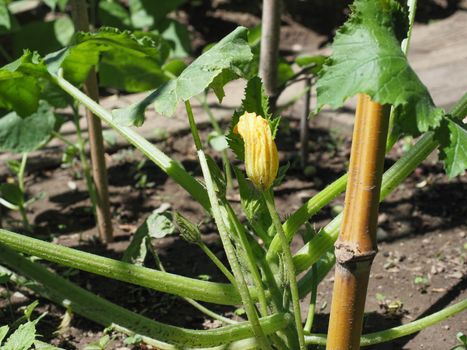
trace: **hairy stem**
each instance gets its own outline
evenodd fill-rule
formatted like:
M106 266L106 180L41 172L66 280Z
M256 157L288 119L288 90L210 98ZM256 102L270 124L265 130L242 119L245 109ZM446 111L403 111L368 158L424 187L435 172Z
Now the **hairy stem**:
M305 350L306 348L304 337L303 327L301 318L300 301L296 278L295 270L289 244L285 236L280 219L275 207L274 200L270 192L264 191L263 193L266 204L277 234L280 239L284 256L285 267L287 271L291 294L296 328L299 340L299 345L301 350Z

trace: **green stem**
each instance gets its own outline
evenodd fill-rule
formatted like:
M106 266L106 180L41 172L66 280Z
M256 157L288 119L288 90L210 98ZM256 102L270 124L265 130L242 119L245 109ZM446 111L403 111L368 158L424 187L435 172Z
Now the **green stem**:
M298 289L297 285L295 269L288 241L283 230L283 227L275 207L274 200L270 192L264 190L263 194L270 215L276 230L276 232L280 239L284 256L284 261L288 276L291 294L296 328L298 336L300 348L302 350L306 350L306 344L305 346L303 327L301 317L300 302Z
M25 205L25 173L27 162L28 156L28 152L22 154L22 157L20 165L17 176L18 178L18 186L20 190L22 195L22 199L18 205L18 209L21 216L24 228L27 232L32 232L32 227L27 216Z
M415 333L455 315L467 309L467 299L464 300L433 314L407 324L377 332L362 335L360 343L361 346L368 346L383 343ZM305 337L306 344L326 345L326 335L322 334L314 334Z
M256 335L261 349L271 349L268 341L262 329L252 300L248 290L248 287L239 263L237 259L234 247L228 233L222 217L218 200L205 155L202 149L199 149L197 153L205 180L214 218L228 259L235 277L237 281L238 291L241 297L246 313Z
M106 327L112 326L136 334L140 334L157 342L160 349L171 349L209 348L219 346L225 348L226 344L253 336L251 325L247 321L238 324L210 330L194 330L167 325L147 318L132 312L95 295L61 277L35 262L29 260L0 244L0 260L22 275L35 281L26 285L42 296L66 307L70 307L73 311ZM266 334L271 334L288 325L291 320L289 316L284 314L278 314L261 319L260 322Z
M195 144L196 150L202 150L202 145L200 137L194 117L190 101L188 100L186 101L185 102L185 106L187 114L191 132Z
M202 98L198 98L198 99L209 118L214 130L220 135L225 135L221 128L218 122L214 116L207 102L207 94L205 93ZM227 189L231 189L233 186L232 176L232 172L229 159L228 157L228 153L227 149L221 152L224 169L225 174L226 178L226 185Z
M52 75L52 79L67 93L82 104L98 117L119 133L131 144L143 153L149 160L153 161L156 165L181 186L198 202L207 210L210 210L209 200L206 191L201 184L175 161L161 151L150 142L129 127L122 126L115 122L111 114L101 106L62 77L58 76Z
M304 331L308 333L310 333L313 326L314 318L316 307L317 290L319 282L318 279L317 272L318 274L317 264L313 264L311 270L311 284L310 282L311 287L311 291L309 308L306 322L304 327Z
M248 287L235 252L233 244L227 230L226 225L222 216L219 203L205 154L204 153L200 139L199 134L189 100L186 100L185 105L191 130L197 151L198 156L206 186L213 216L217 226L226 254L228 260L234 275L237 282L237 289L240 295L249 321L250 321L261 348L265 350L271 349L269 342L261 328L254 304L249 292Z
M198 280L134 265L116 260L43 241L5 230L0 229L0 242L16 251L31 255L66 266L149 288L163 292L207 302L226 305L235 305L241 302L240 296L232 285Z
M245 232L244 228L238 220L232 208L226 205L228 219L226 221L232 225L238 239L245 255L248 266L250 272L257 291L258 299L260 306L260 312L262 316L267 316L268 312L267 305L268 305L267 300L260 273L258 268L257 261L247 237L247 233Z
M236 286L236 282L235 278L232 274L227 268L217 257L209 248L205 243L201 241L201 242L198 243L198 245L203 251L213 262L225 276L230 282L233 286Z

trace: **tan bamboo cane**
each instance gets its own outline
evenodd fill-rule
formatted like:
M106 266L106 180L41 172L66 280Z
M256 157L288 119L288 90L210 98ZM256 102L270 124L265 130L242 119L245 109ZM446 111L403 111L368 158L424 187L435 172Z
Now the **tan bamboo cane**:
M359 95L358 99L349 168L349 179L346 192L343 222L339 238L335 245L336 269L327 346L327 350L359 350L368 280L372 262L377 251L376 236L379 197L384 161L389 115L389 109L372 101L365 95Z
M93 178L95 187L96 197L96 219L100 237L103 242L108 243L113 241L113 232L111 219L108 189L108 181L103 142L102 127L100 119L93 115L91 111L86 108L86 115L88 127L89 140ZM73 21L77 31L89 31L89 25L87 1L83 0L73 0L71 4ZM84 85L84 92L94 100L98 102L99 96L96 73L92 68Z

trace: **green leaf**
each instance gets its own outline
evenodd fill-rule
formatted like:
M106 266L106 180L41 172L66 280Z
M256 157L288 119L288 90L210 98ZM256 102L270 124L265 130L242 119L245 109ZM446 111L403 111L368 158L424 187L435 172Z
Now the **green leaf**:
M178 77L183 71L187 66L183 60L179 59L175 59L170 61L163 65L163 67L162 67L165 72L169 72L172 76Z
M97 33L77 33L73 39L72 44L69 48L49 55L45 59L52 73L56 73L60 67L64 69L64 77L75 84L79 84L85 81L92 67L100 63L99 69L100 73L100 82L102 86L121 88L130 91L141 91L158 86L169 78L164 78L160 67L166 60L169 54L169 46L160 35L152 33L121 31L114 28L101 28Z
M189 32L187 26L175 20L171 19L164 19L158 26L158 30L161 34L164 39L168 42L172 49L170 57L175 58L184 58L190 55L192 50L191 47L191 41Z
M440 127L436 130L435 135L440 143L440 157L444 162L446 172L449 177L452 178L458 175L463 175L467 167L467 130L465 124L459 124L463 121L456 122L445 117Z
M23 50L27 48L32 51L36 51L43 55L53 51L58 50L69 43L74 33L74 28L72 20L68 16L64 15L57 19L52 21L39 21L31 22L23 26L13 34L13 49L14 55L18 56L22 54Z
M100 22L104 26L116 27L120 29L131 29L131 20L130 15L126 8L117 2L101 1L99 3L98 14Z
M22 57L0 69L0 107L10 110L15 110L21 116L27 116L37 111L42 82L37 79L47 76L47 71L45 66L38 55L26 50Z
M5 29L10 30L11 28L11 24L10 15L7 4L5 0L0 0L0 27L4 27Z
M26 320L31 321L31 318L32 314L36 308L39 304L39 302L40 301L36 300L35 301L27 306L24 311L24 315L26 319Z
M366 93L374 100L382 104L391 104L395 106L402 106L403 129L413 134L426 131L438 126L443 115L443 111L435 107L428 91L410 66L400 47L400 41L407 33L407 13L396 0L357 0L352 7L352 13L350 18L338 31L332 45L333 53L323 68L317 83L318 103L318 109L327 104L334 108L341 107L346 99L360 93Z
M65 350L62 348L60 348L46 343L38 340L35 340L34 342L35 350Z
M319 73L323 66L327 58L326 56L318 55L314 56L300 56L295 59L295 63L300 67L302 68L310 66L309 71L310 73L315 75Z
M151 238L162 238L173 233L175 229L172 220L171 214L167 212L160 213L157 209L151 214L149 215L142 225L139 226L123 256L122 261L132 263L138 265L143 265L145 259L148 251L148 244L151 244Z
M127 120L132 121L137 124L144 120L144 111L152 102L156 111L164 115L171 116L174 112L179 102L188 100L192 97L202 92L212 84L215 78L224 73L224 70L229 70L238 75L241 75L240 67L251 59L252 55L246 40L247 28L239 27L206 52L199 57L181 73L179 77L166 83L141 101L128 107L113 111L114 115L117 120ZM216 92L219 94L220 85L216 85Z
M153 26L163 19L171 12L181 5L187 1L184 0L156 1L152 0L129 0L129 6L131 15L131 19L133 27L138 28L152 27Z
M175 229L172 221L172 217L171 213L167 212L160 213L156 209L147 219L146 224L148 229L148 233L151 238L162 238L173 233Z
M0 346L3 340L6 336L9 330L9 326L7 325L0 327Z
M225 135L219 135L217 132L213 131L208 136L208 141L211 147L218 152L220 152L228 148L229 146Z
M16 331L11 335L3 346L1 350L29 350L34 342L36 335L36 330L34 322L27 322L27 323L20 325Z
M46 102L41 101L36 112L22 119L16 112L11 112L0 119L0 151L10 151L18 153L29 152L42 146L49 141L54 130L56 119L52 109Z
M0 185L0 195L3 199L16 206L21 206L24 202L24 198L23 193L20 188L15 184L5 183Z

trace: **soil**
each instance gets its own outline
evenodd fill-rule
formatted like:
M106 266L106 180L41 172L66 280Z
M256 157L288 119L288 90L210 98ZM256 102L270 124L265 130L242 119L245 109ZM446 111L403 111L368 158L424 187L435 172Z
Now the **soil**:
M437 311L467 297L467 238L465 195L467 188L467 175L450 180L443 174L441 166L426 160L381 206L379 221L379 252L374 262L367 297L364 333L381 330L412 321ZM198 222L202 222L203 240L225 261L221 243L212 223L201 208L175 183L156 167L131 148L113 149L107 156L115 242L106 246L100 245L84 181L80 176L79 164L62 168L55 160L64 149L54 148L29 160L26 182L29 197L42 195L28 209L28 217L35 227L33 236L120 260L137 226L155 209L167 205ZM291 120L288 128L282 128L278 138L281 162L291 164L284 183L276 189L277 207L282 216L286 217L327 184L344 173L348 162L350 140L333 131L313 128L310 138L310 164L317 170L314 175L306 176L298 165L297 153L298 123L293 116L286 116ZM159 321L183 327L205 329L219 326L176 297L83 272L50 265L55 270L66 273L69 279L83 287L111 301ZM205 2L192 2L176 15L188 23L194 35L194 50L198 53L205 43L217 40L239 24L249 26L259 24L259 2L242 0L228 1L212 1L215 6L207 6ZM325 45L345 16L344 6L335 2L315 1L314 17L303 11L302 2L290 1L291 5L283 19L282 52L287 53L309 47L315 48ZM102 327L75 314L70 325L59 335L55 334L65 310L41 298L38 312L49 312L39 324L39 330L46 340L65 349L81 349L102 336ZM224 281L218 271L202 252L175 235L153 242L167 270L190 277L209 276L214 281ZM467 319L464 312L421 332L371 349L449 349L456 344L456 332L467 332ZM200 174L191 137L185 132L158 142L158 146L181 163L198 178ZM3 297L5 289L0 289L0 316L2 323L10 323L21 315L21 308L38 298L28 290L8 285L13 294L9 301ZM318 311L313 332L326 332L330 310L333 275L332 271L319 287L317 301ZM428 1L421 5L420 22L448 16L456 10L460 1ZM325 225L341 207L344 198L340 196L312 219L317 228ZM19 232L22 228L17 213L3 211L3 227ZM147 349L143 347L124 345L124 336L116 335L109 349ZM385 161L388 168L401 154L406 144L400 143ZM215 311L238 319L233 308L211 306ZM303 243L297 234L292 247L296 251ZM238 212L238 195L230 195ZM340 8L330 12L329 6ZM323 14L335 13L332 18ZM208 130L202 136L207 139ZM0 177L2 183L7 174Z

